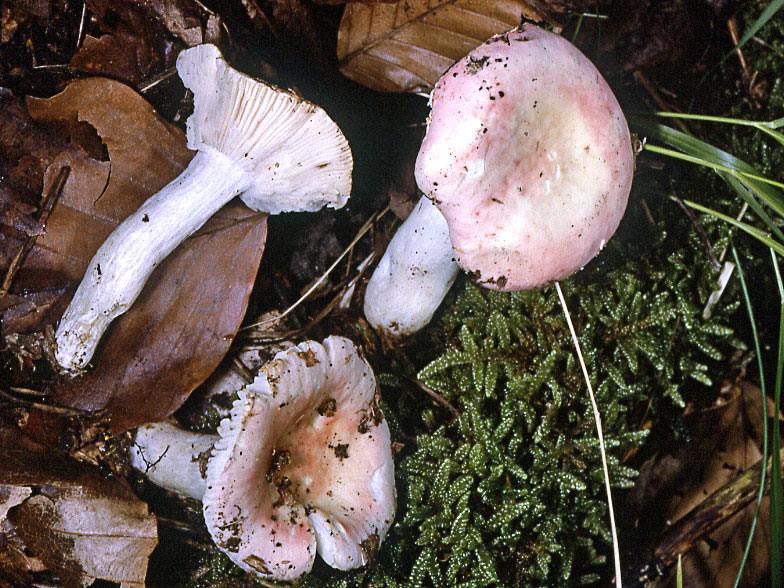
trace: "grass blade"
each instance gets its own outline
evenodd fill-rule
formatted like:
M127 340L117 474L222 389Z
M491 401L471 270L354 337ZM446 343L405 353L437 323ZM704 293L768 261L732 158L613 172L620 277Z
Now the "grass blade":
M774 130L784 125L784 118L777 119L772 121L752 121L741 119L708 115L704 115L661 111L653 113L657 116L668 118L692 120L711 122L715 123L732 124L739 126L751 127L768 135L784 146L784 135Z
M682 554L678 554L678 558L676 576L676 588L683 588L683 577L682 558Z
M696 203L688 200L683 200L684 204L701 212L708 214L739 228L748 234L757 239L780 255L784 255L784 244L775 240L769 235L763 231L746 223L739 221L732 217Z
M734 244L732 244L732 252L740 282L751 327L757 359L762 400L761 404L764 427L763 428L763 440L762 455L763 463L766 463L768 452L767 401L766 386L764 374L761 347L750 297L746 283L742 266ZM753 518L741 563L734 584L734 588L738 588L750 551L758 519L761 502L765 492L766 467L761 467L760 485Z
M635 117L630 117L630 122L633 128L648 138L657 140L683 153L736 171L759 176L758 170L742 160L697 138L664 125ZM784 194L773 187L750 178L748 182L754 192L758 194L760 198L778 212L784 215Z
M770 536L770 553L772 586L781 587L784 571L783 551L784 545L784 487L782 483L782 473L780 459L773 459L771 474ZM779 341L774 400L775 409L773 421L772 444L772 453L774 457L779 455L780 447L780 409L782 380L784 369L784 287L779 269L778 260L772 250L773 264L781 300Z
M659 147L651 144L646 144L644 148L649 151L707 167L715 171L727 173L734 175L739 175L744 179L749 180L753 180L784 189L784 183L773 180L757 173L751 173L735 169L731 167L695 156L686 154L676 151ZM784 209L778 212L784 212Z
M722 62L733 53L742 47L766 24L770 21L773 17L784 5L784 0L772 0L755 21L744 33L736 45L722 58Z
M780 241L784 243L784 234L760 203L757 198L757 194L753 192L753 188L743 181L743 179L730 174L720 172L719 174L733 189L736 193L740 195L753 211L757 214Z

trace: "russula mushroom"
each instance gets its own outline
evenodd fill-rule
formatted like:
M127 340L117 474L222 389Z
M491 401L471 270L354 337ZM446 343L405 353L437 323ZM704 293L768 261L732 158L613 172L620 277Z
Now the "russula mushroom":
M432 110L415 166L416 184L444 216L456 263L481 285L497 290L512 291L536 288L571 275L595 256L614 233L625 210L632 181L634 159L628 127L617 100L598 70L577 48L563 38L529 23L494 37L453 65L438 82L429 98ZM413 310L405 305L406 293L394 300L397 289L375 287L374 281L405 282L415 273L429 276L433 267L441 268L444 244L437 245L433 259L417 251L423 262L410 266L400 258L413 257L410 249L390 248L367 286L374 299L364 301L372 325L395 336L414 331L428 323L431 313L411 322ZM410 218L418 227L417 244L435 242L444 231L440 222L429 224ZM445 279L441 288L426 287L439 297L427 305L435 309L452 283ZM380 314L371 309L388 309ZM406 268L404 276L397 268Z
M78 288L57 329L55 359L65 371L78 371L90 360L102 335L112 320L127 310L135 300L152 271L180 243L199 228L220 208L237 195L252 209L273 214L292 211L316 211L325 205L335 208L345 205L351 190L352 158L348 143L338 127L321 108L286 91L247 76L231 68L214 45L201 45L182 52L177 58L177 70L184 83L194 93L194 111L187 121L188 148L198 151L182 174L153 196L114 230L93 257Z
M202 500L206 524L216 543L239 567L266 579L292 580L310 571L317 551L329 565L343 570L361 566L371 558L390 527L395 511L394 469L389 430L377 403L375 379L371 368L348 339L332 336L320 343L309 341L280 353L260 371L254 382L240 391L229 419L223 419L217 436L187 433L169 424L153 424L138 429L130 461L156 484Z

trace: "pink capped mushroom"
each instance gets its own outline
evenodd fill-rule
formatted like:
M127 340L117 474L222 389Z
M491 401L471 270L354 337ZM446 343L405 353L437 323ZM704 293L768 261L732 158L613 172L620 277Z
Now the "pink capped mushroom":
M427 132L417 157L415 173L418 186L437 207L446 223L456 264L480 284L496 290L512 291L536 288L567 277L587 264L613 235L625 210L633 176L634 158L627 124L616 98L596 68L577 48L560 36L527 23L521 27L493 37L450 68L439 81L430 96L431 110ZM381 264L367 287L372 299L365 302L372 325L394 335L412 333L431 319L413 321L404 299L393 299L390 287L379 288L373 284L408 280L413 288L420 288L413 276L443 272L442 244L431 261L405 266L413 254L399 243L387 253L395 258ZM431 260L420 251L430 234L444 233L439 223L432 223L432 232L419 227L414 245L419 258ZM452 282L444 280L442 288L431 288L439 297L429 305L435 310ZM405 275L388 270L406 266ZM408 217L406 223L421 224L417 217Z
M372 370L349 340L332 336L320 343L309 341L278 354L260 373L253 383L241 390L230 417L222 422L217 436L186 433L170 425L149 425L138 430L131 463L159 485L202 500L206 524L217 545L236 565L265 579L293 580L310 571L317 551L329 566L344 570L362 566L372 558L391 525L395 509L394 469L389 429L378 404L376 382Z

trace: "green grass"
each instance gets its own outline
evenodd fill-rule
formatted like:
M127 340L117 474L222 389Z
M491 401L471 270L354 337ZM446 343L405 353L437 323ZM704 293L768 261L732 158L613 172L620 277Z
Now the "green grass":
M777 255L784 256L784 234L779 227L784 221L784 196L778 188L784 188L784 183L766 177L748 163L700 139L650 120L632 119L632 125L646 137L643 150L670 158L695 164L712 170L728 183L730 187L756 214L767 230L755 226L696 202L683 200L687 206L721 220L739 229L769 248L773 259L773 269L781 300L776 381L774 392L775 416L780 413L782 379L784 379L784 286L779 269ZM770 541L770 569L772 586L781 586L784 572L784 491L780 461L774 458L771 474ZM731 124L753 128L776 141L780 147L784 147L784 136L777 129L784 127L784 118L767 121L751 121L728 117L658 112L657 116L724 124ZM766 411L764 374L760 343L749 294L738 255L733 245L733 253L750 320L758 360L763 398L763 411ZM750 549L752 537L757 524L761 499L764 492L765 468L762 468L760 487L755 509L755 514L741 565L734 586L738 586ZM772 456L778 456L780 448L780 420L774 417L771 450ZM763 444L763 460L768 458L767 427ZM647 142L650 140L661 142L665 147ZM777 10L784 2L773 2L769 7L778 4ZM767 423L767 412L762 415Z

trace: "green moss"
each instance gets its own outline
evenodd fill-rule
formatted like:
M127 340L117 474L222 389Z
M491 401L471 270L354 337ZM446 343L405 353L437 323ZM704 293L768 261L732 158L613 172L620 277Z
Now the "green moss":
M446 319L445 351L418 374L423 381L459 407L461 416L418 438L416 451L401 464L409 489L403 525L414 533L418 552L409 577L410 585L465 586L552 584L567 581L592 582L610 537L600 455L592 411L563 314L553 289L511 294L493 293L470 284L458 300L453 312ZM564 287L590 371L604 424L612 483L617 489L632 485L637 473L619 460L643 441L646 431L639 429L644 408L670 401L680 404L689 380L709 385L717 363L738 343L721 319L703 320L699 317L709 289L701 286L702 276L688 263L686 250L631 262L602 276L565 281ZM725 304L719 314L733 310Z
M592 411L563 313L554 289L508 294L489 291L469 284L430 335L435 353L419 372L419 379L458 408L460 417L422 402L414 412L413 392L397 378L385 377L380 381L396 384L397 391L386 394L397 439L405 436L408 448L398 467L399 516L380 552L376 568L367 576L330 573L308 579L307 586L456 586L520 586L596 582L611 540L599 449ZM562 283L587 362L603 421L613 488L631 487L637 472L621 461L643 443L651 419L666 420L669 429L685 401L709 401L709 387L733 350L743 347L726 324L738 305L736 290L730 286L709 320L702 320L702 310L717 277L691 224L677 216L671 225L677 236L636 224L637 239L618 244L590 269ZM716 223L705 226L717 249L727 244L726 227ZM630 212L629 222L645 223L642 213ZM396 427L397 420L408 423L405 429Z
M255 582L252 577L233 564L225 554L216 548L206 553L199 559L190 581L185 584L188 588L249 587L261 587L262 584Z

